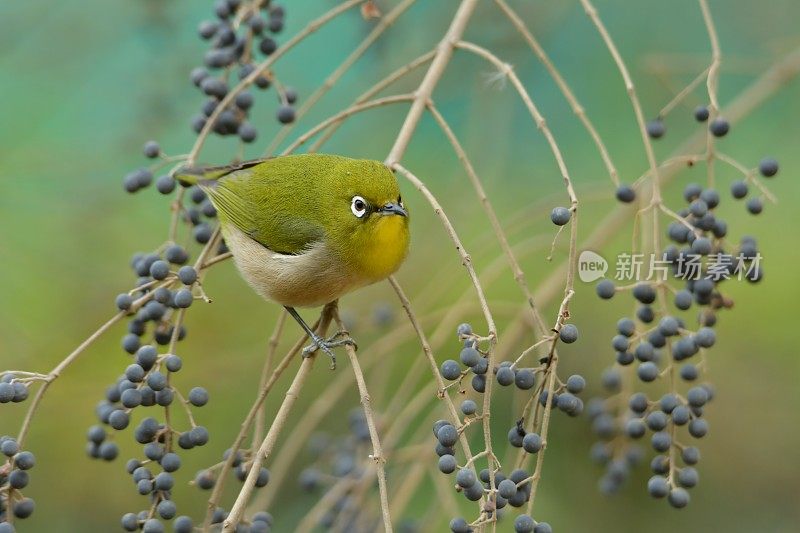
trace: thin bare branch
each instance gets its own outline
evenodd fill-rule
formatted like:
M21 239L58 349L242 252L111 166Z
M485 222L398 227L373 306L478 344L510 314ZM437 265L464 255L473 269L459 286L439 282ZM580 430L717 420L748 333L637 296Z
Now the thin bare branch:
M339 123L346 118L363 111L390 104L413 101L414 96L410 94L403 94L379 98L366 102L353 105L321 122L299 137L281 153L285 155L293 152L315 135L324 130L331 125Z
M378 21L373 29L351 53L325 80L321 86L305 100L302 106L297 110L295 120L292 124L284 126L275 136L265 151L265 155L271 155L292 130L299 119L305 115L339 80L396 20L412 6L416 0L403 0Z
M710 67L702 72L672 98L661 110L658 114L658 117L663 118L665 117L690 94L695 90L700 83L707 79Z
M275 354L288 314L285 310L282 309L273 332L268 342L267 353L263 367L259 384L259 391L264 390L269 379ZM264 427L265 415L265 405L262 401L258 408L255 419L252 441L252 448L255 448L256 444L262 440L262 435Z
M271 425L269 430L258 450L251 459L249 472L229 514L223 523L223 533L232 533L240 521L251 494L254 489L262 465L271 453L294 405L315 361L316 351L307 357L303 358L300 366ZM337 304L333 302L324 308L316 331L318 335L324 336L330 323Z
M582 123L594 142L608 171L610 179L615 186L620 186L620 181L618 172L602 139L569 85L539 43L534 37L518 14L503 0L495 0L495 2L509 19L542 63L557 85L573 111Z
M506 256L514 277L531 309L532 316L539 329L540 335L546 335L546 327L537 308L530 290L524 273L509 244L508 240L489 199L475 170L462 146L444 118L431 101L428 107L431 113L450 142L456 154L473 186L502 249Z
M477 0L462 0L456 13L444 37L437 47L435 55L424 78L415 93L414 101L385 162L389 168L400 162L429 100L432 96L434 90L445 70L452 56L454 43L460 40L477 4Z
M566 186L573 209L577 206L578 201L561 151L543 116L531 98L530 95L510 64L501 61L498 57L488 50L473 43L462 41L458 41L455 46L480 56L490 62L509 79L525 105L537 126L541 130L547 141Z
M416 69L431 61L435 54L435 50L431 50L397 69L363 93L354 101L354 105L360 104L365 102L372 98L386 88ZM338 129L343 124L343 118L330 125L326 130L308 149L309 152L317 152L320 148Z
M484 292L470 258L447 215L439 202L422 181L407 169L398 163L395 163L392 168L398 171L411 182L414 187L426 198L437 216L441 221L448 235L455 246L461 258L463 266L466 268L474 287L484 315L489 331L489 335L496 338L496 327Z
M597 11L590 0L580 0L586 13L599 32L603 41L608 49L623 79L626 90L634 110L639 130L645 149L653 183L653 202L657 203L661 202L659 183L659 170L652 144L647 133L645 118L639 98L632 79L626 66L613 40L599 16Z
M370 458L374 461L378 479L382 515L385 533L391 533L393 529L389 509L388 492L385 471L386 458L383 451L375 422L371 401L363 374L354 347L347 343L345 349L354 372L359 391L360 399L366 419L373 448L373 452ZM333 311L333 317L340 331L346 329L334 306Z
M49 386L60 376L62 372L83 354L85 350L103 335L107 331L124 317L126 313L123 310L115 315L94 332L54 368L48 374L48 379L42 383L31 403L27 411L19 433L16 440L21 448L24 444L25 440L29 431L32 420L35 415L41 401ZM149 299L145 297L139 300L139 302Z

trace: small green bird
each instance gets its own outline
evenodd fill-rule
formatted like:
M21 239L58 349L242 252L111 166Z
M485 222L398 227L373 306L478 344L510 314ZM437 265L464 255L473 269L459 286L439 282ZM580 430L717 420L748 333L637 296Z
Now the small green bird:
M258 294L285 307L314 342L303 351L306 355L320 348L335 361L331 348L354 342L338 333L326 340L315 334L296 311L295 307L312 307L324 305L353 290L385 279L397 270L407 255L409 244L409 214L403 203L394 174L382 162L319 154L302 154L250 161L229 166L198 169L186 168L179 170L174 177L185 185L198 185L207 195L218 212L222 233L241 274Z

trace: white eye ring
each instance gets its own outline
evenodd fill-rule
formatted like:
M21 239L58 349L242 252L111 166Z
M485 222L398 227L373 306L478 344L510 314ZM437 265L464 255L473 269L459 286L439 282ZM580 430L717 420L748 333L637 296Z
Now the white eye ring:
M367 211L367 202L360 196L353 196L351 204L351 210L354 215L359 218L364 217Z

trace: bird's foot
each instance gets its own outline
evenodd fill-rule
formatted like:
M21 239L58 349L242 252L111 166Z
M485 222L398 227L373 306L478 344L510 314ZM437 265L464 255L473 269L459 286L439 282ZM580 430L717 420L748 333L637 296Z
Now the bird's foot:
M332 351L333 348L348 345L353 346L357 351L358 347L357 344L349 335L348 331L339 331L326 340L315 334L311 337L312 343L304 348L302 353L303 357L308 357L320 349L330 357L331 361L331 370L335 370L336 366L336 358Z

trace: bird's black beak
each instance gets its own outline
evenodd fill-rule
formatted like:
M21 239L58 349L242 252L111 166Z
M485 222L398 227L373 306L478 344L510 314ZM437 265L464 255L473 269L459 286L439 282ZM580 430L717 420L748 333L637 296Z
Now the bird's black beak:
M399 205L394 203L387 203L378 210L381 214L386 215L399 215L405 217L409 216L408 215L407 211Z

